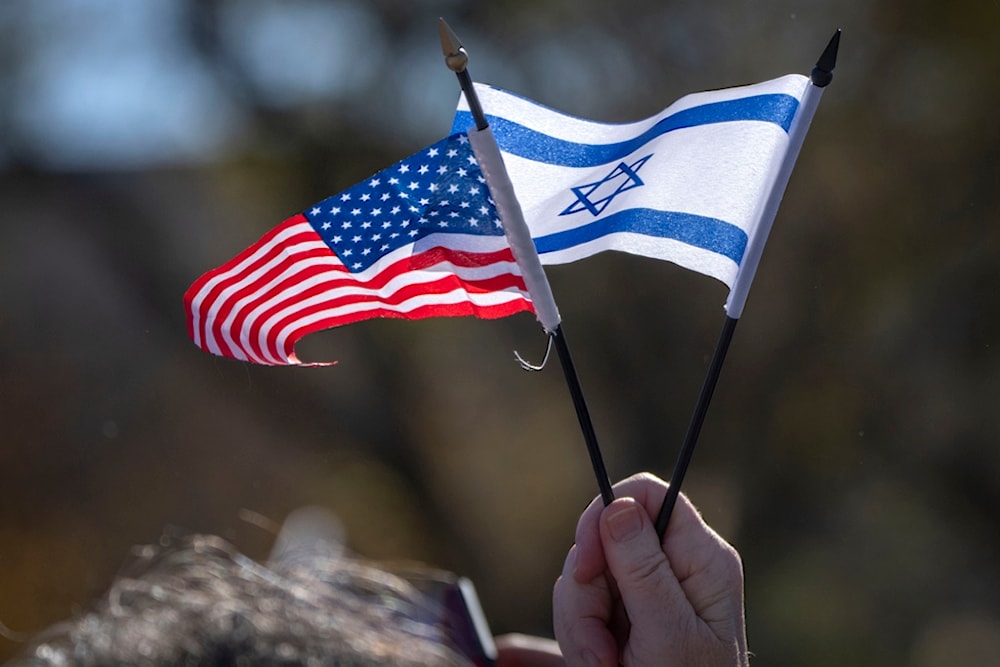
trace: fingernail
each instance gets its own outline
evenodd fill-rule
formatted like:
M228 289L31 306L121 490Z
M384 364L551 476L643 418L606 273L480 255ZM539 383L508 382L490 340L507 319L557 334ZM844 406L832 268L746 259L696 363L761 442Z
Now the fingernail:
M606 519L611 537L615 542L624 542L632 539L641 532L642 524L639 508L633 503L629 503L617 508L611 509Z
M592 651L588 649L584 649L581 654L582 662L586 667L599 667L599 661L596 655Z

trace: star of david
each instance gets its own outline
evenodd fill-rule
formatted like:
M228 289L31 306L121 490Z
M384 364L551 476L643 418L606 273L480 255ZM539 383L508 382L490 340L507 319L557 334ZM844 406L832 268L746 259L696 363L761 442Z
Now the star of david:
M630 164L621 162L607 175L599 181L571 188L578 199L559 214L567 215L587 210L596 218L619 195L631 189L645 185L643 181L638 177L637 173L653 154L649 154Z

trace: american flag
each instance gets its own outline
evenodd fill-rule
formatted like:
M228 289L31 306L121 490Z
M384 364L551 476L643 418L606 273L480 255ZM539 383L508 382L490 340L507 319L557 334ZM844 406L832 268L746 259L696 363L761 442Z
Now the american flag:
M184 295L189 335L198 346L211 353L267 365L301 364L294 352L295 343L310 333L374 317L414 318L473 315L493 319L533 308L466 133L457 133L290 218L227 263L199 277Z

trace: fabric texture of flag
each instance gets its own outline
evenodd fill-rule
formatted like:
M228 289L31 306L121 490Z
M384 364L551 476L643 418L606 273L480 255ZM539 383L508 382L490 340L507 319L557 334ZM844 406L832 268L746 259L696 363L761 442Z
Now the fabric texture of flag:
M476 87L543 265L572 262L605 250L616 250L669 261L716 278L732 289L750 241L760 228L770 227L768 202L776 190L779 201L797 146L791 135L802 113L803 100L812 86L806 76L790 75L759 84L687 95L649 119L627 124L604 124L571 117L505 91L480 84ZM453 132L469 128L472 120L463 96L454 120Z
M300 364L293 347L305 334L374 317L416 318L471 315L494 319L533 308L466 134L461 131L286 220L232 260L200 277L184 295L189 335L199 347L211 353L267 365Z

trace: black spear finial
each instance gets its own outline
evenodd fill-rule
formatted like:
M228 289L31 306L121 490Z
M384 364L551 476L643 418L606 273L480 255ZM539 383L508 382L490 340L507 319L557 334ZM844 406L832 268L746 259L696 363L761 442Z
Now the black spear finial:
M841 29L837 29L817 62L816 66L812 69L810 78L813 85L821 88L826 86L832 81L834 67L835 69L841 34Z

